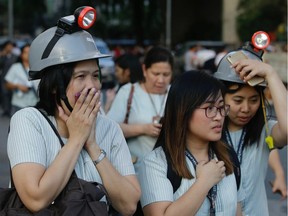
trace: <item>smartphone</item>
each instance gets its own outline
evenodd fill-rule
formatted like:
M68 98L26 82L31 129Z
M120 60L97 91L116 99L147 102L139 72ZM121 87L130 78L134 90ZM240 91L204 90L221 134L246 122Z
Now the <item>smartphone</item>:
M238 51L234 53L227 56L226 58L231 65L238 61L242 60L243 59L248 59L248 58L242 51ZM254 77L247 81L247 82L250 86L254 86L261 83L265 81L266 80L262 77L258 76L254 76Z

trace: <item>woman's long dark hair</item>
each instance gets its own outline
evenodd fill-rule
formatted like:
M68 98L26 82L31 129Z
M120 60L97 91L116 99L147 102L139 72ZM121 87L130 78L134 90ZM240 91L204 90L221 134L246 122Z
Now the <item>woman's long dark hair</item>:
M30 43L25 43L20 49L20 54L17 59L16 62L22 63L23 62L22 57L22 53L23 55L24 50L26 47L30 47Z
M49 115L55 116L55 112L57 107L57 104L60 105L61 96L66 93L66 89L71 79L74 69L76 63L68 63L62 65L52 66L46 69L45 70L39 84L38 88L39 100L35 107L39 109L44 109L47 113Z
M170 161L174 170L179 176L190 179L193 177L187 166L184 153L186 149L186 139L190 120L196 108L203 104L207 99L216 100L220 91L223 96L223 85L217 79L202 71L190 71L178 76L172 84L168 94L164 116L162 119L162 128L156 143L155 148L162 146L163 150ZM229 156L226 144L221 141L210 143L210 147L213 149L219 160L223 160L225 162L226 170L226 174L229 174L233 172L233 166Z
M244 147L252 145L254 143L259 140L263 127L265 123L264 118L263 107L262 109L263 104L261 98L262 97L264 98L264 87L260 86L254 86L255 89L259 95L260 99L260 105L255 115L249 122L245 127L246 133L245 137L244 138ZM238 88L232 90L230 87L235 84L234 82L222 81L225 86L225 94L233 94L243 88L246 84L242 84L238 83L237 82ZM225 132L228 132L229 117L227 116L225 119L224 124L224 128ZM227 142L226 138L225 133L222 133L222 140L226 142ZM269 106L268 105L267 101L264 99L265 107Z

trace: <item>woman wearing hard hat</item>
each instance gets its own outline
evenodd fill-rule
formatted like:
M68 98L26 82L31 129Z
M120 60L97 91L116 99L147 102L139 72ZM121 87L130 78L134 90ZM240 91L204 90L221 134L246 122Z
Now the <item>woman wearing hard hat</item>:
M233 146L238 155L238 158L241 164L241 185L245 198L241 203L242 207L242 211L244 215L254 215L269 216L264 180L266 176L269 153L275 147L282 147L287 144L287 91L281 80L275 70L269 65L262 62L263 49L268 39L264 32L260 32L252 37L253 44L249 42L244 45L240 50L230 52L222 59L214 76L223 81L226 87L225 103L230 105L230 111L225 121L222 137L229 145ZM278 121L267 119L266 110L266 105L263 91L267 85L269 85Z
M78 177L87 181L99 182L103 184L114 208L122 215L132 215L136 209L137 203L140 197L140 187L136 177L129 150L124 137L118 124L107 118L99 113L100 103L101 75L98 59L109 56L100 53L95 44L92 36L85 30L92 26L95 20L88 22L91 17L95 19L94 9L81 8L80 15L63 17L58 22L57 27L50 28L41 34L32 42L30 50L30 68L29 75L31 80L40 79L39 90L39 101L35 108L31 107L20 110L12 117L8 139L8 154L11 165L14 183L18 193L25 206L32 212L36 212L47 207L60 193L66 185L71 175L75 171ZM57 130L55 133L39 111L43 110ZM55 134L59 134L64 144L62 148ZM87 11L88 17L83 16L82 11Z

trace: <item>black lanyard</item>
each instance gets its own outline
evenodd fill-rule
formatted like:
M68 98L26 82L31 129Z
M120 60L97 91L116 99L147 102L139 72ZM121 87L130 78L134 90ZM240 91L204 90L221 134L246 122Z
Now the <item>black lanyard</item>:
M207 197L209 200L211 205L210 206L210 216L215 216L215 205L217 193L217 185L214 185L209 191ZM198 163L194 156L191 153L188 149L186 149L185 154L192 163L194 167L196 174L196 167ZM210 148L209 147L209 152L208 157L209 155L209 160L213 159L213 150Z
M246 134L246 129L243 129L241 134L237 150L236 152L237 152L238 159L241 165L242 162L242 159L244 147L244 138ZM226 139L229 145L231 145L235 151L235 148L234 148L232 140L229 132L228 130L229 129L225 130L225 133Z

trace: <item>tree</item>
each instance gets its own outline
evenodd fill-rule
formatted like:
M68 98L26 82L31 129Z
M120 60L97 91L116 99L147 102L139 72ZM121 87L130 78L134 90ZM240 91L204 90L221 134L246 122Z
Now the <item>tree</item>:
M15 34L28 34L33 35L35 30L37 26L41 26L45 27L45 20L43 19L46 12L46 6L44 2L45 1L33 0L29 0L29 2L27 5L27 1L23 0L14 0L13 15L14 13L14 30ZM1 10L0 10L2 21L2 29L8 28L8 1L0 1L0 6Z
M252 0L254 1L248 0L240 0L238 11L239 9L239 14L237 18L237 31L239 36L242 41L246 41L251 39L251 37L255 32L260 30L265 31L271 35L271 36L276 35L277 38L277 30L281 24L286 23L287 17L287 0Z

